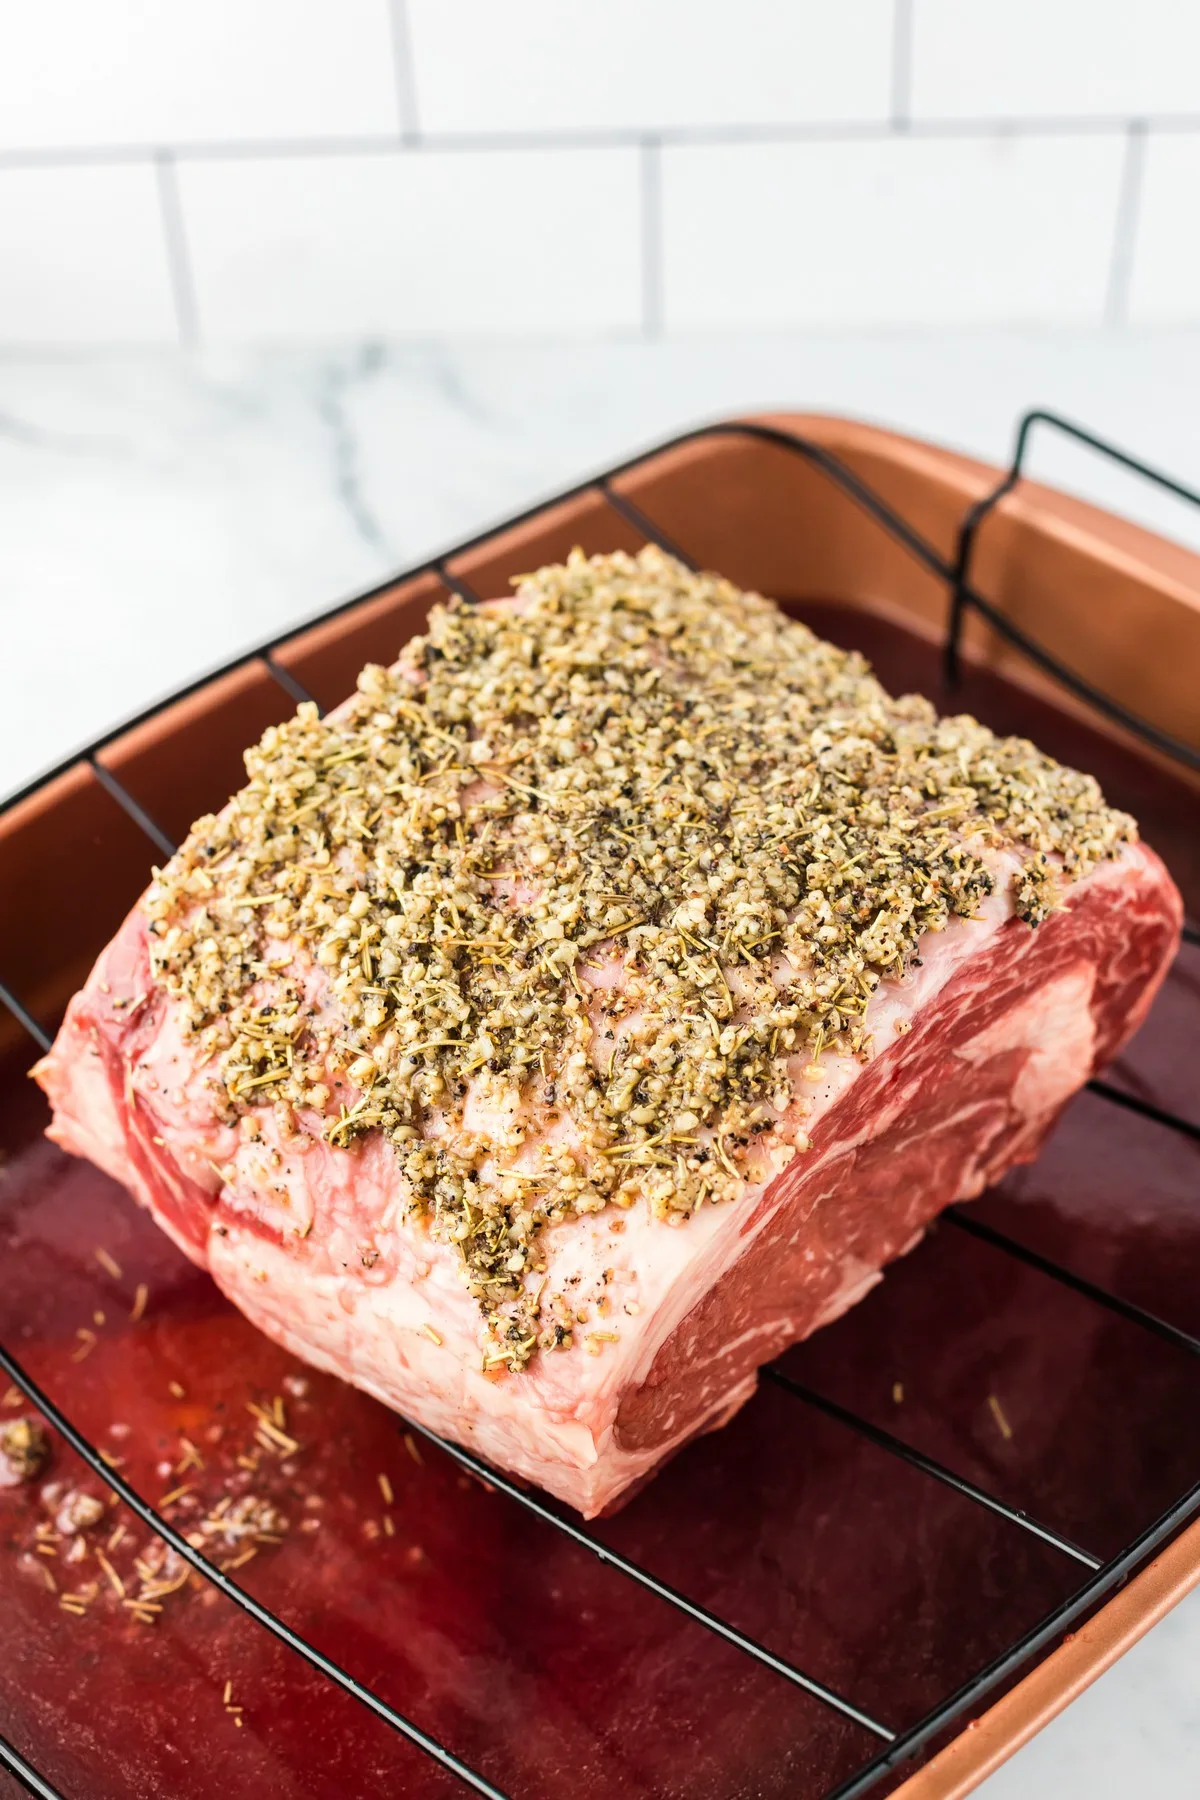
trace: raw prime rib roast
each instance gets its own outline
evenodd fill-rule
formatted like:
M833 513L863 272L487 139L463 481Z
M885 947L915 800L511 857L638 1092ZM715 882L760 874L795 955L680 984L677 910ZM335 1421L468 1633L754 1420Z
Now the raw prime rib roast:
M502 601L440 609L391 669L367 667L351 700L324 721L309 704L247 754L248 783L219 815L202 818L102 955L37 1073L54 1107L53 1138L112 1173L263 1332L593 1516L687 1441L724 1423L754 1391L757 1367L854 1303L939 1211L1034 1155L1063 1104L1141 1021L1178 941L1181 901L1162 865L1088 778L965 717L939 719L922 698L890 698L858 655L832 648L765 600L649 549L544 568Z

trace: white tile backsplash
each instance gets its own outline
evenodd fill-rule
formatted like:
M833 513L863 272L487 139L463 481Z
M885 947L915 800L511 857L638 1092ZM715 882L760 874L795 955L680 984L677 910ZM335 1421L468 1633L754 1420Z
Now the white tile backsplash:
M1200 318L1200 234L1195 227L1200 181L1200 135L1151 132L1145 146L1141 201L1135 241L1130 292L1130 316L1132 324L1175 324Z
M948 323L1097 323L1101 318L1112 249L1122 150L1109 136L1007 137L952 141L937 138L669 148L663 152L664 288L667 328L901 325Z
M15 345L169 342L176 340L176 319L163 234L156 172L152 165L0 168L0 343Z
M379 335L564 336L754 326L1200 321L1192 200L1200 134L1200 0L665 0L0 0L0 170L17 224L0 242L0 344L181 337L186 341ZM112 221L110 257L81 194L95 192ZM179 174L156 190L155 156ZM75 177L118 165L112 182ZM70 274L96 262L95 282Z
M992 120L1200 114L1200 7L1192 0L913 0L912 109L914 118Z
M463 333L475 337L554 336L634 331L641 321L639 157L636 149L586 149L418 152L183 163L179 181L202 335L236 339Z
M398 124L387 0L0 0L0 148L179 144L198 140L304 138L395 132Z
M633 0L408 0L421 128L433 132L645 129L839 121L885 121L889 113L894 0L857 0L846 6L823 0Z

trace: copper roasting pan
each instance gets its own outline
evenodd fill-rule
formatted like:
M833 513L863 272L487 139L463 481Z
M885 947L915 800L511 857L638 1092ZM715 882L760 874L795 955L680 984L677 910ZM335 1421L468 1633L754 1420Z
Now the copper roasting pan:
M290 1522L282 1541L232 1573L202 1569L152 1623L134 1618L105 1581L82 1608L60 1604L96 1570L33 1554L39 1502L27 1489L0 1491L0 1791L87 1800L483 1794L814 1800L888 1792L919 1800L965 1795L1200 1580L1200 947L1191 931L1150 1020L1130 1052L1068 1110L1039 1162L944 1222L852 1314L783 1357L733 1425L688 1449L617 1517L588 1527L403 1424L357 1392L300 1370L247 1326L108 1180L45 1144L43 1100L24 1078L34 1049L168 846L239 783L241 748L305 694L332 705L366 660L388 660L450 588L478 595L569 549L635 548L650 536L779 599L826 636L864 649L892 690L918 689L1093 770L1169 862L1193 920L1200 914L1200 556L1023 478L994 503L999 472L929 445L840 419L791 415L717 425L650 453L265 647L93 746L0 811L0 1419L32 1412L32 1390L56 1429L53 1475L111 1497L111 1562L150 1545L185 1436L204 1452L195 1493L163 1508L183 1533L221 1489L256 1422L246 1408L284 1391L298 1454L264 1459L255 1477Z

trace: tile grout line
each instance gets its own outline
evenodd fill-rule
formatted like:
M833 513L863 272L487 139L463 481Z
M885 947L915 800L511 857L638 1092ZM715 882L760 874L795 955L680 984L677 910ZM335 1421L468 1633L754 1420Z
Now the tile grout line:
M646 133L618 128L506 132L413 133L402 140L396 132L344 136L180 141L158 146L148 143L0 149L0 169L53 166L107 166L150 162L163 154L177 164L188 161L269 160L276 158L378 154L538 150L555 151L636 148L646 143ZM1200 113L1133 119L1123 116L904 120L901 128L913 136L948 141L970 141L990 137L1127 136L1132 127L1163 134L1200 135ZM838 123L673 127L656 132L653 140L661 146L873 142L895 137L898 120L863 120Z
M407 0L389 0L388 13L392 47L394 81L399 121L401 146L411 149L418 146L421 140L415 63Z
M1126 326L1129 321L1129 308L1146 157L1147 125L1145 120L1133 119L1128 126L1117 201L1111 261L1103 311L1103 324L1110 328Z
M890 106L890 126L894 132L907 132L911 126L913 23L913 0L894 0Z
M180 345L184 348L194 348L199 340L198 309L178 183L175 158L169 150L154 151L154 163L163 235Z
M641 324L643 338L654 340L662 337L664 324L663 287L662 145L656 137L648 136L642 140L639 157L641 210Z

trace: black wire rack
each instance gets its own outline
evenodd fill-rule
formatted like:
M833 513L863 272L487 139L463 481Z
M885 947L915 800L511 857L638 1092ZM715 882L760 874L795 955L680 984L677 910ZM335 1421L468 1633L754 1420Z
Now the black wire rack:
M948 559L846 464L819 443L775 426L725 421L678 436L495 526L446 553L257 646L121 724L10 797L0 815L68 772L84 764L160 854L167 856L175 849L170 837L98 755L126 732L221 677L261 659L282 692L295 702L315 699L274 653L302 630L335 618L415 577L432 575L470 604L479 598L447 564L561 503L597 497L639 533L694 568L689 555L612 483L668 451L710 439L749 438L777 447L813 466L945 587L947 603L944 667L949 686L960 680L962 630L970 610L1077 698L1184 768L1200 772L1200 753L1098 690L1015 625L969 583L973 550L986 519L1020 482L1033 427L1053 428L1199 508L1200 495L1054 413L1033 409L1020 422L1012 462L1003 479L962 518L955 555ZM503 1498L594 1556L621 1578L644 1589L776 1676L869 1733L879 1747L827 1800L853 1800L922 1752L968 1710L1005 1684L1200 1511L1199 1480L1117 1554L1104 1559L772 1365L759 1373L798 1403L819 1413L921 1474L1050 1547L1084 1572L1078 1587L1018 1639L905 1730L895 1728L621 1554L466 1450L417 1425L410 1427ZM494 1800L510 1800L500 1789L303 1637L188 1542L109 1462L1 1343L1 1370L99 1479L182 1560L288 1649L473 1791ZM1071 1271L958 1208L949 1208L944 1221L1195 1358L1200 1356L1200 1338ZM1200 1126L1099 1079L1089 1089L1107 1103L1129 1109L1161 1128L1200 1142ZM0 1733L0 1766L40 1800L82 1800L62 1794ZM52 1033L22 1002L0 966L0 1001L40 1050L49 1049ZM1200 944L1200 930L1187 922L1184 941Z

